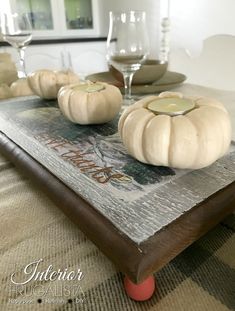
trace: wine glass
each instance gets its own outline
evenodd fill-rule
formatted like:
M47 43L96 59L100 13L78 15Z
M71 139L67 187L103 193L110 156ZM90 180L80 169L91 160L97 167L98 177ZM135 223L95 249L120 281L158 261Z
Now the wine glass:
M133 76L136 71L140 69L141 65L146 58L149 52L149 42L146 24L146 13L143 11L132 11L128 12L122 12L120 13L110 12L110 18L109 31L107 41L107 59L109 66L111 65L121 72L122 72L123 76L125 90L124 101L130 103L131 99L131 85Z
M8 42L11 46L17 49L19 55L20 61L21 71L17 72L19 77L26 77L25 62L25 50L27 46L31 41L32 37L32 27L29 18L26 14L10 13L6 13L1 15L1 28L4 41Z

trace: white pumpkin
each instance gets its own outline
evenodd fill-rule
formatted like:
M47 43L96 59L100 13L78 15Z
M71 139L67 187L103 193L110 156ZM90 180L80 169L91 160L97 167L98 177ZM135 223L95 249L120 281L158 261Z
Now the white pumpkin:
M34 93L30 87L28 82L27 78L21 78L12 83L10 87L12 94L15 97L21 96L25 96L34 95Z
M226 153L230 145L231 139L231 124L229 116L223 104L214 99L202 97L191 97L187 98L179 93L164 92L157 96L152 96L146 97L126 109L123 113L119 121L119 132L128 153L141 162L156 165L185 169L197 169L205 167L211 164ZM174 105L178 104L183 98L183 105L188 102L194 106L188 110L181 114L169 115L170 112L154 111L155 108L162 109L159 105L162 98L167 99L171 104L170 108L165 106L165 110L175 109Z
M62 71L42 70L38 70L28 75L27 80L28 78L29 85L35 94L42 98L49 99L55 99L60 88L65 85L79 82L79 78L76 74L71 71Z
M0 56L0 84L6 84L9 86L10 86L12 82L16 81L18 79L18 75L15 63L12 61L11 56L9 53L2 53L1 51Z
M0 99L4 99L11 98L13 96L10 88L7 84L1 84L0 87Z
M88 82L84 84L79 84L69 85L61 88L58 94L58 103L61 110L64 115L71 121L75 123L82 124L101 124L110 121L117 115L121 108L122 100L122 96L120 91L116 86L110 85L106 83L100 82L94 83Z

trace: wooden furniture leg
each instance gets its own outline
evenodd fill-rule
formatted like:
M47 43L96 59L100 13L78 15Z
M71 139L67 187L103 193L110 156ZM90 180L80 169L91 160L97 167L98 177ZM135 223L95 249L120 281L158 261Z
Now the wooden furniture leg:
M126 275L124 278L124 287L126 292L129 297L136 301L143 301L147 300L151 298L155 290L155 279L153 275L151 276L150 276L141 283L137 284L133 283Z

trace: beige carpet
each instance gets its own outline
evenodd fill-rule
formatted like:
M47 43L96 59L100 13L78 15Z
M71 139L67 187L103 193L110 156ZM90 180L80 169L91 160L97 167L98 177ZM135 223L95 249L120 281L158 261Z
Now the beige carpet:
M73 223L64 216L56 206L11 164L4 158L0 156L0 269L0 310L61 310L92 310L110 311L123 310L143 310L174 311L235 310L235 216L229 217L196 243L190 247L169 264L156 274L158 289L150 301L142 303L137 303L131 300L125 295L122 284L122 275L112 264L78 229ZM84 275L81 281L49 281L32 280L24 285L14 285L11 281L11 274L13 281L21 283L27 280L31 272L27 269L28 275L22 271L25 266L40 259L44 260L40 264L40 271L45 271L50 264L55 270L66 268L70 271L80 269Z

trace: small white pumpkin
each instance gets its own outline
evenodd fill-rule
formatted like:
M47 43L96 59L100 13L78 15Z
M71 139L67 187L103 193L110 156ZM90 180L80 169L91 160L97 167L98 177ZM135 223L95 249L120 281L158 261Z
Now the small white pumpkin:
M49 99L55 99L57 96L58 92L61 87L65 85L79 82L79 78L76 74L71 71L62 71L42 70L38 70L28 75L27 80L28 78L29 85L35 94L42 98Z
M18 79L18 75L15 63L12 61L11 56L9 53L0 53L0 84L6 84L9 86L15 81Z
M100 82L94 83L88 82L84 84L76 84L65 86L61 88L58 94L58 103L61 110L64 115L71 121L75 123L82 124L100 124L105 123L110 121L117 115L121 108L122 100L122 96L120 91L116 86L110 85L106 83Z
M1 84L0 87L0 99L4 99L11 98L13 96L10 88L7 84Z
M10 87L12 94L13 97L23 96L27 96L34 95L34 93L30 87L28 82L27 78L21 78L12 83Z
M231 124L229 116L223 104L214 99L202 97L185 97L180 93L166 92L156 96L148 96L129 107L124 111L119 121L119 132L128 153L140 161L147 164L166 166L184 169L197 169L205 167L211 164L226 153L230 145L231 139Z

